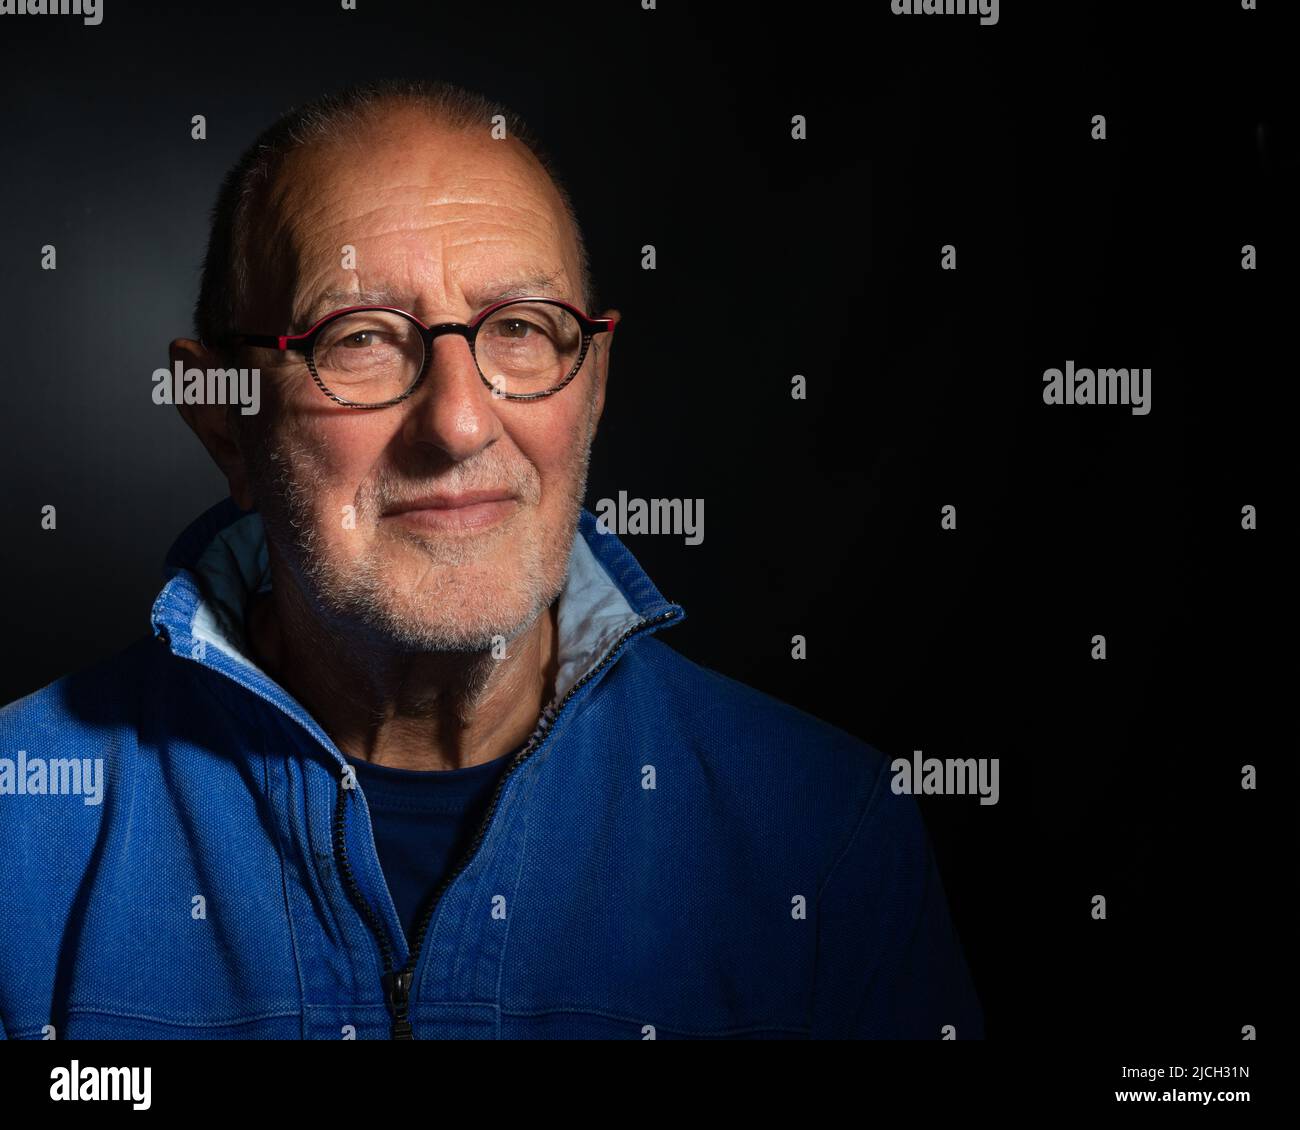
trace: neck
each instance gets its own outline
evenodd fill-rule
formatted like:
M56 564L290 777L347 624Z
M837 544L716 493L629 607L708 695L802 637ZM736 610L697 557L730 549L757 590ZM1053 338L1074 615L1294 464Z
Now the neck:
M444 770L471 766L503 756L526 742L553 690L557 665L558 635L554 603L523 633L510 642L507 656L497 660L490 651L468 653L398 652L376 645L373 639L325 627L308 608L289 579L276 576L270 593L255 598L248 617L248 638L257 662L306 708L345 755L390 767L420 770Z

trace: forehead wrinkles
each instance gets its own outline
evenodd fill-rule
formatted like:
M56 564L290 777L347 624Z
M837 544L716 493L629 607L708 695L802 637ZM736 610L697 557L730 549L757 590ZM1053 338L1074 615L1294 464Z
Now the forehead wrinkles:
M333 170L321 166L337 154L341 162L353 159L346 147L332 145L323 150L295 153L284 165L266 200L267 235L262 245L283 249L282 278L295 288L305 277L338 269L343 246L405 236L428 236L426 264L410 263L416 275L421 265L436 266L438 257L453 249L501 247L505 260L515 248L529 261L555 258L570 281L577 278L578 259L576 233L570 231L566 209L547 177L530 178L512 162L494 157L478 164L491 166L486 172L460 160L447 169L431 168L426 178L409 179L421 170L404 161L383 162L378 173L368 164L360 179L345 176L346 163ZM388 258L381 266L386 272L402 266ZM367 273L363 256L357 261L360 274Z
M321 240L357 242L411 234L429 234L448 241L463 237L464 228L490 235L494 233L563 250L555 217L530 202L510 203L492 200L450 199L419 199L414 195L375 202L374 194L354 193L350 197L286 214L287 225L295 234L295 245L306 248Z
M520 206L543 215L560 202L552 199L553 185L531 154L516 141L497 142L467 131L449 132L426 121L400 113L387 117L378 114L343 136L295 150L282 164L277 179L283 186L284 203L300 214L337 210L358 215L387 206L398 208L456 206Z
M450 127L430 118L426 110L396 100L343 127L346 132L293 149L273 167L270 180L258 188L241 247L237 301L248 314L283 325L306 274L339 276L343 245L438 223L410 218L411 206L402 199L408 193L422 193L429 210L442 211L442 204L480 215L495 209L495 220L482 220L483 232L461 234L448 221L441 238L452 248L466 240L504 244L495 263L476 264L486 274L514 268L509 252L527 233L530 257L548 259L547 270L561 266L571 286L586 298L582 239L564 197L536 156L518 138L492 139L484 128ZM386 204L394 212L391 220L381 215ZM396 269L390 260L380 268L386 273ZM407 262L421 274L428 274L407 256ZM436 260L440 253L430 246L429 259Z

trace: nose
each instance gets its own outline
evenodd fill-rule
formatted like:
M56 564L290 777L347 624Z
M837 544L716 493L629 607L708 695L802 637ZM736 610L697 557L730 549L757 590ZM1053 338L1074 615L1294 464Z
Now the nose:
M503 428L495 409L495 399L481 378L462 326L435 325L424 379L405 407L404 436L409 443L437 447L456 463L468 459L492 443L502 434Z

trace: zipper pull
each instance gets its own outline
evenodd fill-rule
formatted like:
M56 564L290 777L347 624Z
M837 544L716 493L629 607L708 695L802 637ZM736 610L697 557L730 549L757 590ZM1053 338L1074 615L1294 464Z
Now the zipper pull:
M386 1001L394 1020L391 1038L397 1040L413 1040L413 1030L408 1018L409 996L413 978L413 971L399 970L384 973L383 979Z

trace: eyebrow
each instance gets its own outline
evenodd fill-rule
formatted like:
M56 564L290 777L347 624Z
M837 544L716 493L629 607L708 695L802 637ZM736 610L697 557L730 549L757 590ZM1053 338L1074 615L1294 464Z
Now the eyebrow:
M320 293L303 312L298 329L304 330L333 310L350 306L389 306L409 310L416 304L416 295L399 292L389 287L373 287L359 290L331 289ZM474 311L479 311L497 302L512 298L533 296L544 297L564 297L555 290L561 274L557 272L553 274L536 273L519 277L510 282L493 282L465 289L465 295Z

